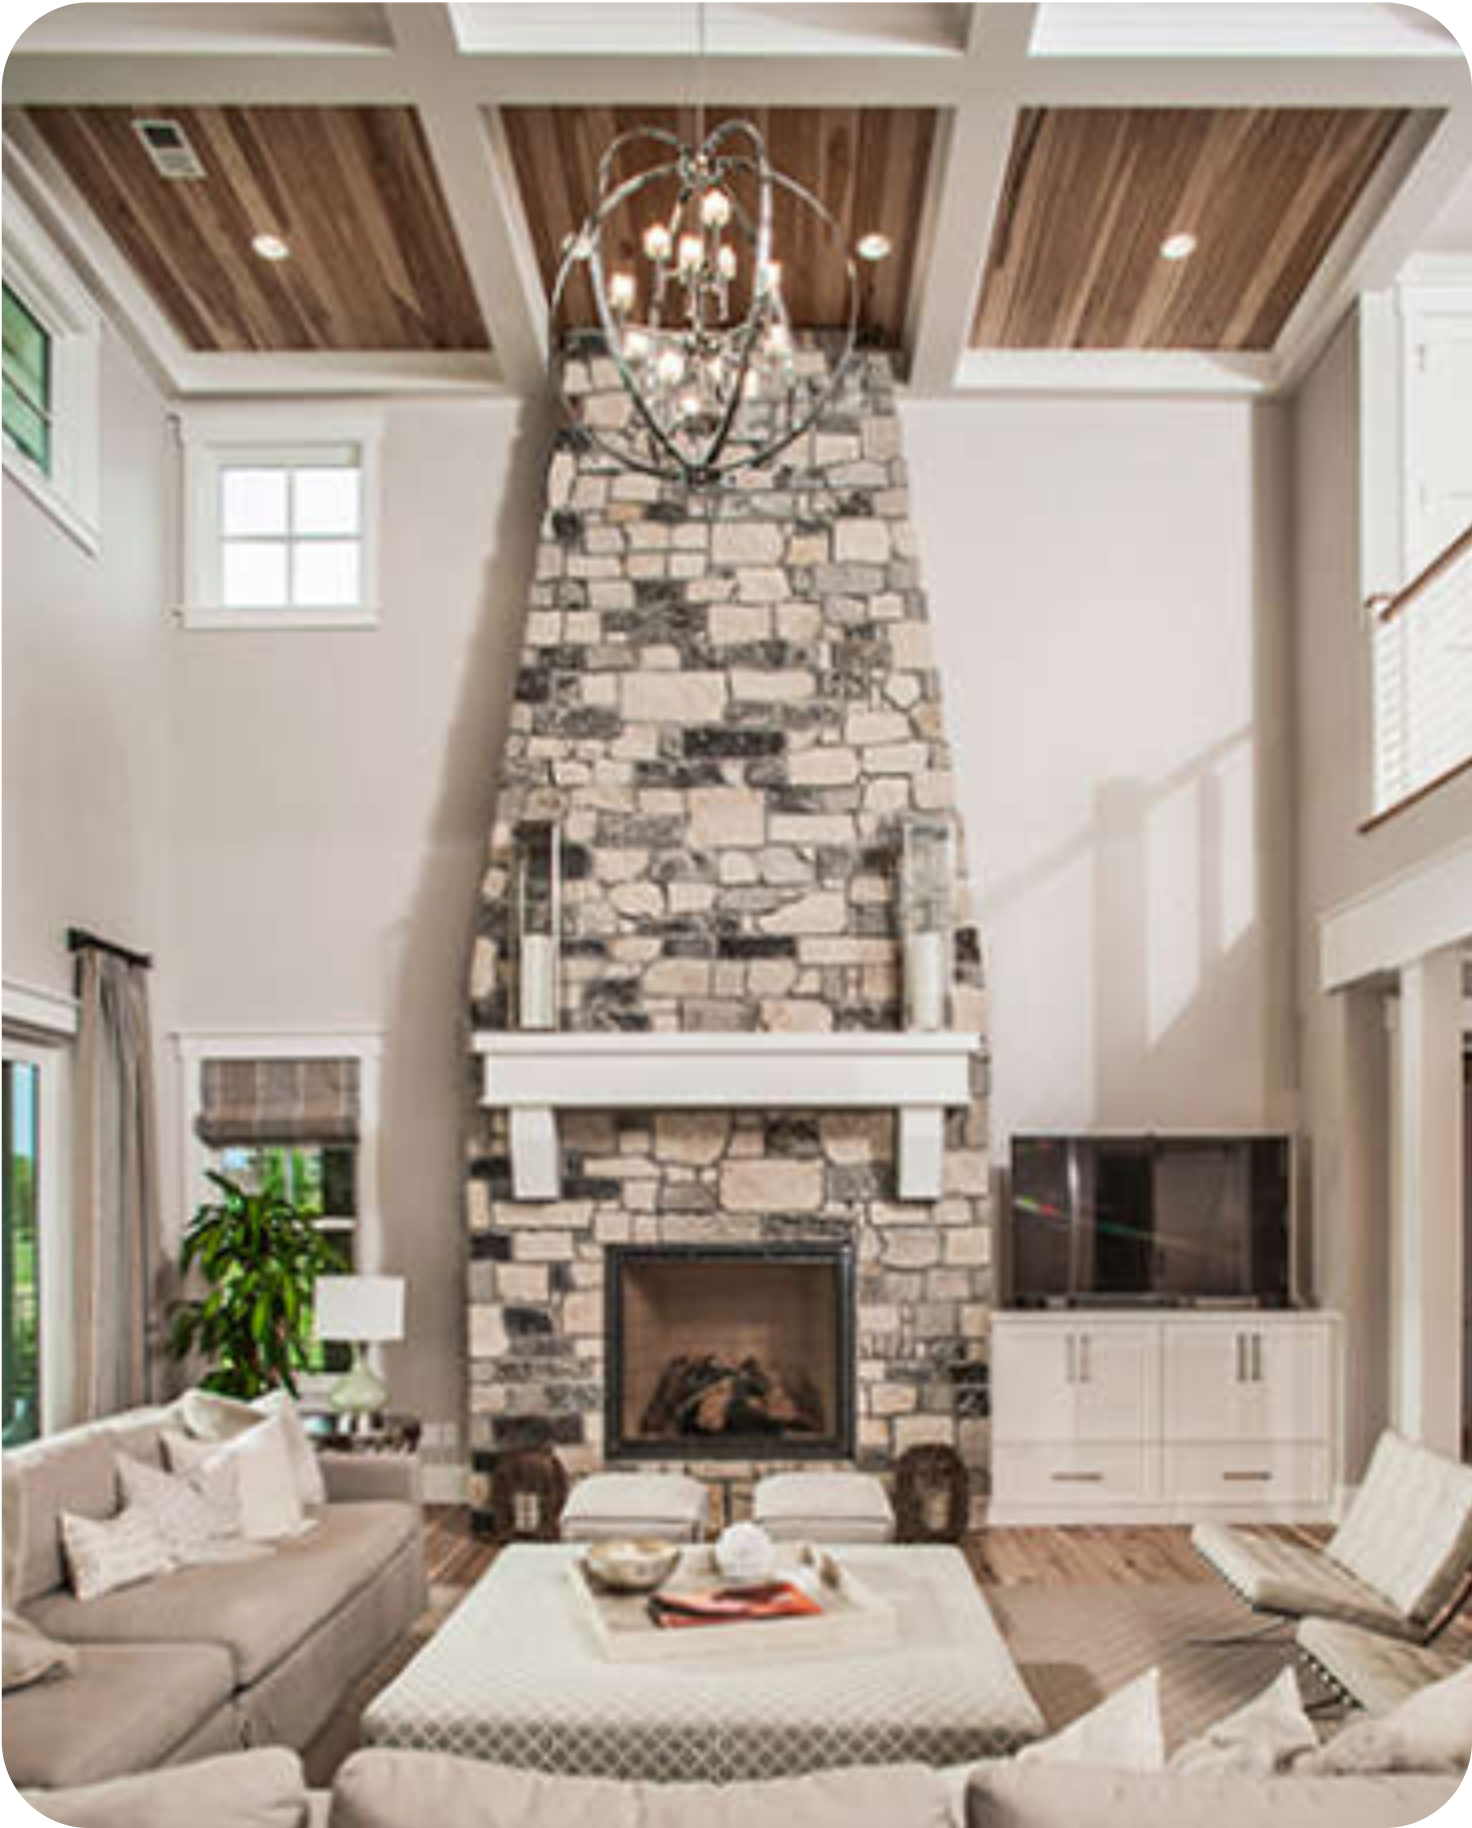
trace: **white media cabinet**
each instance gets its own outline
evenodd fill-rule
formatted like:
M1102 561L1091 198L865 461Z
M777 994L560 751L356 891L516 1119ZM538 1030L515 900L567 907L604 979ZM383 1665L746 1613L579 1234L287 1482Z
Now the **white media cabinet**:
M1340 1332L1337 1315L1322 1311L1080 1309L994 1312L991 1325L992 1493L988 1519L995 1524L1184 1523L1210 1518L1232 1521L1318 1521L1330 1518L1336 1490L1340 1392Z

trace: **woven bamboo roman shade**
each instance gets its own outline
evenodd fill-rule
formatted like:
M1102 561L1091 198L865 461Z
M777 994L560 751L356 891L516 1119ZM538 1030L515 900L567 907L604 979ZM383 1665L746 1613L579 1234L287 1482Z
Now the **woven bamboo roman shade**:
M214 1147L266 1144L336 1143L356 1141L359 1133L359 1062L356 1058L264 1059L207 1059L202 1063L201 1106L195 1127L201 1140Z

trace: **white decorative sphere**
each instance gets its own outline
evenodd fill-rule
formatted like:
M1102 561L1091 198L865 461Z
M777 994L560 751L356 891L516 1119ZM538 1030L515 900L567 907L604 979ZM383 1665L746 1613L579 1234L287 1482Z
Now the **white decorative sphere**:
M775 1551L773 1542L765 1531L753 1523L743 1522L732 1525L725 1529L715 1544L714 1554L718 1569L726 1579L741 1581L761 1580L771 1569Z

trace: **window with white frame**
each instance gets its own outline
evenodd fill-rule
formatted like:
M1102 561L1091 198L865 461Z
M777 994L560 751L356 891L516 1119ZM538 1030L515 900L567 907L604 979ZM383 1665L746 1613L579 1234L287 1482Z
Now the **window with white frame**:
M181 420L185 466L185 626L217 629L361 626L376 622L377 462L381 423L375 416L295 405L288 409L270 406L190 409Z
M371 1271L377 1258L376 1171L379 1045L371 1036L213 1036L181 1038L184 1095L186 1222L200 1204L213 1199L212 1172L252 1189L276 1193L313 1221L337 1253L342 1273ZM322 1376L348 1368L351 1349L336 1344L315 1347L309 1372Z
M70 1140L68 1121L71 1051L77 1027L74 1000L5 984L4 995L3 1070L3 1224L0 1228L0 1333L4 1350L0 1373L0 1445L10 1448L72 1423L72 1271L67 1192Z
M100 496L99 468L101 315L65 259L20 198L8 188L4 192L3 255L3 457L5 469L85 549L96 552L99 542Z

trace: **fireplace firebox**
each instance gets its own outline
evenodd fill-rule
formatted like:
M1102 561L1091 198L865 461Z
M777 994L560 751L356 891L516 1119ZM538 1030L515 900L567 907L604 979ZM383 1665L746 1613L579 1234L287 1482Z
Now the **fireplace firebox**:
M854 1445L854 1302L852 1250L845 1244L753 1246L610 1246L606 1253L606 1441L610 1458L737 1458L745 1460L852 1457Z

